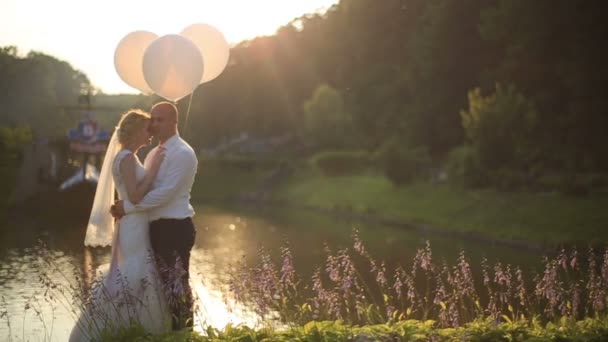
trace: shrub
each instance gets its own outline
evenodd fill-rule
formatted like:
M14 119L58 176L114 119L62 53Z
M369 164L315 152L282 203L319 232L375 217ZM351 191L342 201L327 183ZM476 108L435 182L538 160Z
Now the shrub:
M539 154L539 149L535 141L534 131L537 126L537 112L533 103L528 99L512 85L506 86L497 85L494 93L488 96L483 96L479 87L469 92L469 109L461 112L462 123L471 144L470 151L457 151L455 158L461 158L460 171L465 184L471 186L483 186L491 184L502 190L515 190L529 185L531 179L535 177L535 169Z
M431 164L431 160L427 147L417 147L413 148L405 146L396 139L392 139L380 148L376 155L376 161L380 166L386 177L390 179L393 184L398 185L406 184L411 182L416 178L425 175L429 169Z
M33 134L31 128L27 126L8 127L0 126L0 153L3 155L21 155L24 146L31 143L33 139Z
M370 154L366 151L326 151L314 155L311 159L312 164L316 166L325 176L336 176L359 173L366 170L370 165Z
M528 185L528 178L525 173L520 171L507 168L501 168L491 172L489 176L491 182L498 190L505 191L512 191L524 188Z
M206 167L215 167L222 170L248 172L259 170L270 170L280 166L286 160L278 159L261 158L238 156L226 156L224 157L214 158L205 160L203 166Z
M537 123L537 114L534 104L523 96L513 85L505 87L497 84L495 93L486 97L482 96L481 91L477 88L469 92L469 111L461 111L462 123L468 137L472 143L481 165L487 169L495 169L503 167L524 169L537 156L537 147L533 141L534 137L533 131Z
M468 145L462 145L450 151L446 165L449 177L453 183L460 184L469 187L478 187L487 185L489 181L487 174L481 167L472 146Z

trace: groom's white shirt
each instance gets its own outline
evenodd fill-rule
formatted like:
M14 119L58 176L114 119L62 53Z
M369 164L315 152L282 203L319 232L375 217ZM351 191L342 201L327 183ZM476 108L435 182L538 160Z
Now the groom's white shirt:
M163 144L165 151L165 157L160 167L154 182L152 188L138 204L133 204L127 200L124 201L124 209L126 214L139 211L148 211L149 220L152 221L162 218L181 219L194 216L194 210L190 203L190 193L197 170L198 162L194 151L177 133ZM158 145L148 153L144 162L144 167L147 171L152 158L147 158L157 153Z

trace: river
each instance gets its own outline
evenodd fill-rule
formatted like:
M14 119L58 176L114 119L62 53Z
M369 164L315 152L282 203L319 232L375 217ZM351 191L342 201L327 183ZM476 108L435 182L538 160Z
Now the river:
M309 277L314 269L323 264L326 246L333 250L353 246L352 233L356 228L367 248L376 259L385 260L390 269L398 264L409 266L417 250L430 241L434 258L453 264L461 250L465 250L474 270L479 269L481 259L486 257L491 264L497 260L519 266L528 271L539 268L541 256L532 252L485 243L432 235L427 233L396 227L374 225L341 219L305 210L241 207L224 208L200 204L196 206L195 224L197 228L197 236L191 259L191 280L198 308L195 318L197 329L206 324L221 328L230 322L254 325L257 318L250 308L234 301L228 289L230 271L238 262L255 263L260 247L277 258L281 247L289 243L297 270L304 277ZM35 218L23 218L0 234L0 312L6 312L0 323L0 340L9 340L9 333L13 340L51 341L65 341L74 323L75 314L69 303L70 297L48 301L43 300L45 288L40 281L41 274L48 274L53 281L67 288L71 284L89 283L100 268L110 260L110 248L84 248L83 243L85 222L82 218L58 220L62 222L41 222ZM45 261L40 255L43 248Z

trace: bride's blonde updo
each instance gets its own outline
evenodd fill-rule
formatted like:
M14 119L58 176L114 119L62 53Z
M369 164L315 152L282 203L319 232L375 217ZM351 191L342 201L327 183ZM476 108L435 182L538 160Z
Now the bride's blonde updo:
M117 132L117 137L119 142L123 147L129 145L135 135L144 125L150 119L150 115L144 111L136 109L133 109L123 114L116 128Z

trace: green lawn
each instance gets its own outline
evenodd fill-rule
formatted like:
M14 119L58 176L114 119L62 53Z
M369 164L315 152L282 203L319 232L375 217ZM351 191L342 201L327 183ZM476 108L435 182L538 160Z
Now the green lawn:
M192 201L209 200L222 200L233 199L244 191L251 190L265 177L270 173L266 170L255 170L247 171L231 169L225 169L219 168L213 165L208 165L203 161L199 163L199 168L192 191Z
M401 187L394 187L387 179L380 175L356 175L330 178L311 173L302 173L286 181L276 192L276 197L297 203L326 208L349 207L358 212L375 214L385 218L397 219L405 222L426 223L443 230L477 233L496 238L514 240L521 240L548 246L554 246L563 242L586 244L592 242L605 243L608 239L608 196L604 195L577 198L557 194L511 193L498 192L493 190L466 190L448 185L434 185L426 183L419 183Z
M585 197L574 197L550 193L500 192L493 190L470 190L445 184L437 185L418 183L395 188L383 175L373 174L327 177L307 168L301 170L281 184L272 195L273 199L284 200L295 205L307 205L320 208L349 208L358 213L368 213L383 218L394 219L408 223L426 224L437 229L465 234L469 233L504 240L516 240L552 248L564 243L586 246L590 243L605 244L608 240L608 196L604 194L596 194ZM254 189L256 184L269 174L269 170L227 170L202 163L193 190L193 200L230 199L245 191Z

